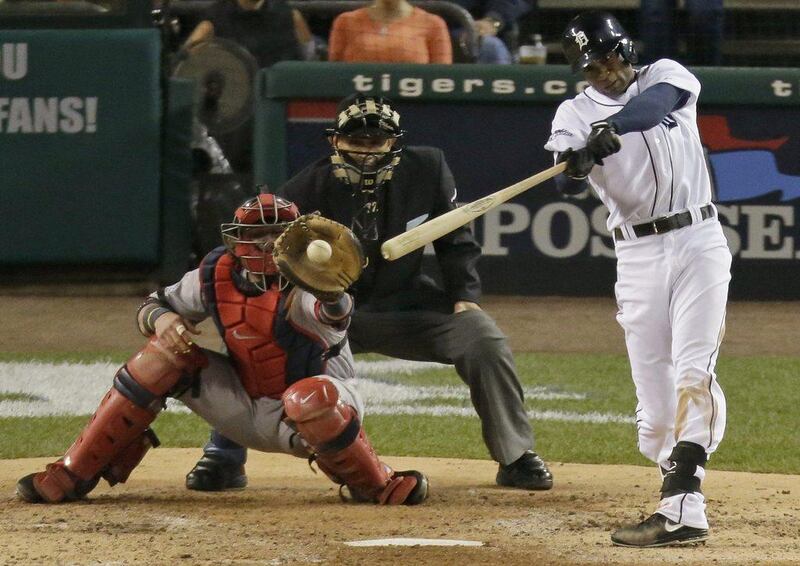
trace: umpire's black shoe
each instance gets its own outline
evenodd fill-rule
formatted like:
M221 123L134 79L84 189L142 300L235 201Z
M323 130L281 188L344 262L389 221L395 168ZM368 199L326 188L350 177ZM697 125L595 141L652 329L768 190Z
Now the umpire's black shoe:
M673 522L661 514L655 513L637 525L630 526L621 528L611 535L611 540L614 545L628 547L654 547L684 545L703 543L708 537L708 530L686 526Z
M186 489L201 491L219 491L245 488L247 484L247 478L244 466L213 454L204 454L191 471L186 476Z
M545 462L535 453L531 451L526 451L522 456L512 463L507 465L500 465L496 478L496 483L501 486L518 488L530 490L548 490L552 488L553 484L553 477Z

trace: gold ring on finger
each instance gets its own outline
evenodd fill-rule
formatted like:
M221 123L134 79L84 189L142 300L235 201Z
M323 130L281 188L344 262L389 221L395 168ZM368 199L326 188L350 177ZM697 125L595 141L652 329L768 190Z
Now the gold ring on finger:
M176 326L176 332L181 335L186 332L187 328L183 325L181 324Z

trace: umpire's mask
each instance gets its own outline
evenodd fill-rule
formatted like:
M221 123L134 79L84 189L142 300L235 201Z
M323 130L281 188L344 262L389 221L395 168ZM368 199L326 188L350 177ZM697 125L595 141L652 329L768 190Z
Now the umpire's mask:
M349 186L354 192L375 191L391 178L394 168L399 163L402 149L396 147L397 141L404 133L399 126L400 116L391 106L387 99L380 97L372 97L359 94L347 97L339 104L335 127L326 130L334 150L331 158L334 174L338 179Z

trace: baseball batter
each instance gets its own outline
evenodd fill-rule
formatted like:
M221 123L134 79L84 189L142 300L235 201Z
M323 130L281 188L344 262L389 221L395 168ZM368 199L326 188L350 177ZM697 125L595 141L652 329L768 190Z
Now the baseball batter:
M178 283L152 294L137 312L140 331L151 338L144 348L121 367L91 421L65 455L41 472L26 475L18 482L17 493L23 501L54 503L84 498L103 477L112 485L126 481L150 447L159 445L150 427L169 396L176 397L230 439L249 448L313 458L330 479L347 488L353 500L386 504L419 504L427 497L427 479L418 471L396 472L378 459L362 427L363 403L348 379L354 377L353 359L344 337L354 301L346 292L321 300L298 288L287 287L273 260L272 250L279 235L299 214L295 204L269 193L247 200L237 211L232 222L221 225L225 246L208 253L199 268L184 275ZM191 339L197 323L212 316L230 355L224 355L198 348Z
M639 450L659 466L662 474L661 500L655 513L639 524L612 533L612 543L623 546L648 547L701 542L709 535L701 486L708 457L718 446L725 429L726 403L714 370L724 329L731 256L713 204L710 179L696 123L700 84L688 70L675 61L663 59L642 68L634 68L637 58L632 42L613 15L601 12L587 12L569 22L562 39L565 55L574 72L581 72L590 85L585 91L560 105L553 120L551 135L545 147L555 153L557 162L567 161L566 173L555 180L565 194L577 194L590 186L609 210L608 227L615 241L618 277L615 289L618 305L617 319L623 328L638 401L636 416Z

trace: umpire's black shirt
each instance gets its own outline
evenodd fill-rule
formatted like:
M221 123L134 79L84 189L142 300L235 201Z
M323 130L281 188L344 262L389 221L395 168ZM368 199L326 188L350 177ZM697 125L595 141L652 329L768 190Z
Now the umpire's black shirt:
M454 179L441 150L433 147L410 146L403 149L402 157L390 180L379 191L378 241L375 246L363 241L369 264L353 289L359 309L380 311L395 310L430 309L451 312L455 301L480 301L481 289L476 264L480 256L480 249L467 226L460 228L436 240L433 244L441 271L444 290L422 271L423 248L394 261L386 261L381 257L378 244L430 219L455 208L456 190ZM294 202L302 213L318 212L351 228L354 214L361 208L361 199L352 193L350 187L335 178L330 160L326 157L306 167L277 190L277 194Z

